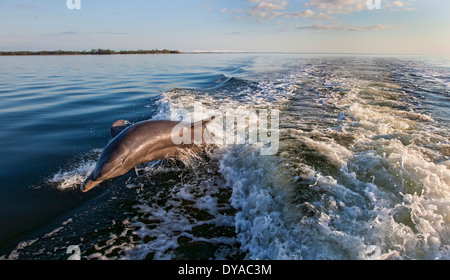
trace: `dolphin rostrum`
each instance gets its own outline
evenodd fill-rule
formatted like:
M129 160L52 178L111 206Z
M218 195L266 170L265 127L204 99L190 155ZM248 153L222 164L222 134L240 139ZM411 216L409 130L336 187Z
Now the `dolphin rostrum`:
M168 157L178 156L183 149L188 149L194 152L198 152L205 148L205 143L203 140L199 141L185 141L181 143L172 140L183 135L184 139L193 140L195 135L207 135L206 125L215 118L214 117L195 123L183 123L178 121L162 120L151 120L139 122L133 125L127 126L130 122L123 120L116 121L112 126L110 130L112 139L103 150L97 162L94 170L87 178L81 186L81 190L85 193L107 179L115 178L124 174L134 167L142 163L158 160Z

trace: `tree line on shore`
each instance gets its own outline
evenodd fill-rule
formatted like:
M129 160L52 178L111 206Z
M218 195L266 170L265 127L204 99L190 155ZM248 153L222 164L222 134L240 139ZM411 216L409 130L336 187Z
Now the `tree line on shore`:
M65 51L61 50L53 51L12 51L0 52L0 55L8 55L12 56L25 55L103 55L124 54L178 54L182 52L175 50L169 50L165 49L161 50L156 49L150 50L124 50L118 51L107 49L93 49L90 51Z

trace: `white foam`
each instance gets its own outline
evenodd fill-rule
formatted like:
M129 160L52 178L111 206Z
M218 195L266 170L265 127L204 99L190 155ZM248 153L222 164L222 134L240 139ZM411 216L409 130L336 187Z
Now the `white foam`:
M5 255L1 256L0 255L0 260L17 260L19 259L21 255L21 251L30 246L34 244L38 239L37 237L36 239L32 239L25 241L20 242L16 247L15 249L10 252L8 256Z
M193 194L189 195L186 194L188 186L177 188L173 191L167 204L162 206L145 201L135 206L141 216L145 216L145 221L151 221L156 226L152 227L147 223L141 222L139 218L135 217L132 223L135 230L132 232L137 235L143 240L148 239L149 241L139 243L127 251L123 259L141 259L145 258L147 254L154 252L154 259L162 260L167 259L172 259L175 255L174 250L179 247L178 239L185 236L194 242L204 241L202 242L231 244L234 242L231 238L219 237L204 238L195 236L191 231L195 226L199 226L203 224L210 224L218 226L225 225L230 226L230 220L217 213L217 201L208 195L200 196L194 206L200 210L205 210L209 213L214 214L213 220L203 221L199 221L188 215L187 216L181 201L176 198L179 197L191 201L193 200Z
M396 109L409 106L399 91L379 91L375 88L370 89L382 99L396 99L394 108L387 101L384 107L364 97L362 90L367 90L369 81L338 79L326 84L329 89L335 86L349 88L345 95L324 95L321 100L323 105L343 109L337 115L340 125L332 130L319 126L309 132L290 130L291 136L326 158L326 163L338 169L333 175L325 175L313 167L298 162L296 154L284 154L283 158L260 156L249 147L236 147L228 149L221 163L221 173L233 189L232 204L238 211L235 218L235 225L242 250L247 252L247 258L270 259L449 259L450 246L448 238L450 231L449 211L450 207L450 173L448 161L439 150L446 151L449 141L439 134L432 117L419 112ZM351 135L354 140L351 145L344 145L336 140L341 136ZM385 84L386 89L399 89L397 84ZM304 186L307 182L310 187L297 189L297 185Z
M203 225L220 226L232 226L233 219L219 212L223 207L216 196L220 192L223 187L215 182L208 179L207 172L196 173L201 165L193 167L193 177L184 179L182 183L175 184L168 192L160 190L148 200L140 198L134 207L138 214L130 222L133 229L133 234L139 236L142 241L135 244L127 249L123 259L143 259L150 253L154 253L153 258L161 260L174 258L176 255L176 249L180 246L179 241L179 237L184 237L193 242L205 242L215 244L233 244L234 240L229 237L212 236L207 238L195 235L192 231L195 227ZM204 211L209 214L202 218L195 215L199 211Z
M53 176L46 181L53 185L56 185L57 189L62 190L67 190L77 188L81 185L90 173L94 170L96 162L95 160L82 160L82 161L72 166L71 166L69 170L61 170L53 175ZM92 153L99 154L100 150L93 150Z
M242 146L231 152L227 153L221 163L221 173L233 189L231 201L232 205L238 212L235 217L235 225L237 232L237 237L243 251L248 253L247 257L251 259L301 259L301 249L295 241L296 230L283 210L284 198L279 191L284 185L277 185L280 174L276 166L276 162L272 162L273 157L261 156L256 155Z

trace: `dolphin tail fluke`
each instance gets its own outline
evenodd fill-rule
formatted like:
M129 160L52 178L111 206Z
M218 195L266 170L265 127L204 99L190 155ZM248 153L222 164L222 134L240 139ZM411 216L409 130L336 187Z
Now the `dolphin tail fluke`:
M110 130L111 138L114 138L124 130L130 122L126 120L119 120L115 122L114 122L111 127Z

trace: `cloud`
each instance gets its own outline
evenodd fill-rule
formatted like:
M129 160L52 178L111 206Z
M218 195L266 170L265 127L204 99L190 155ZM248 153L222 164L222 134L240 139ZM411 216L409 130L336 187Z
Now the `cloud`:
M319 20L333 20L340 15L346 15L358 12L368 11L367 0L308 0L308 2L303 4L303 10L295 9L291 6L297 3L292 0L246 0L251 5L244 9L237 9L229 10L227 7L220 10L221 13L240 14L236 19L256 19L261 22L272 20L287 18L313 18ZM386 9L389 11L409 11L414 10L414 4L418 0L381 0L381 9Z
M364 0L310 0L310 2L305 4L305 7L312 7L317 10L323 12L327 14L348 14L361 11L367 8L367 2Z
M355 31L357 32L367 30L374 30L395 29L402 29L403 27L404 26L388 25L384 25L380 24L376 25L367 25L363 26L355 25L345 25L341 23L336 23L334 24L314 24L305 26L301 26L296 28L297 30L301 30L324 31Z
M398 7L400 8L405 6L405 3L401 1L393 1L395 2L388 3L384 6L388 7L390 6L394 7Z
M288 10L288 1L282 0L249 0L253 5L246 10L246 16L241 16L237 19L249 18L256 19L261 22L269 20L280 19L294 18L295 19L302 18L323 17L323 14L319 14L312 10L308 9L301 11L294 11ZM241 9L231 11L234 13L241 13L244 11Z
M288 1L280 0L265 1L259 0L250 0L250 2L255 3L257 3L257 5L252 8L259 10L272 11L279 10L283 10L286 8L287 2Z
M63 32L51 33L47 33L44 35L50 36L54 36L71 35L77 35L81 34L77 31L61 31Z
M285 12L284 17L287 18L291 17L295 19L300 18L306 18L317 17L318 15L313 11L309 9L306 10L302 12L296 12L286 13Z
M250 0L251 3L255 3L257 5L254 5L247 10L248 15L252 18L256 18L260 21L262 21L270 19L274 19L278 17L283 16L283 11L286 9L287 1L281 0L274 0L270 1L260 0Z
M256 19L261 22L283 18L292 18L296 19L301 18L312 18L320 20L335 20L337 15L345 15L368 10L367 4L367 0L307 0L310 2L303 4L304 10L293 10L293 7L289 4L295 4L295 1L289 0L246 0L252 5L245 10L246 16L239 16L239 19L248 18ZM391 11L394 10L410 10L412 3L416 0L405 0L401 1L397 0L382 0L382 7ZM221 12L224 13L228 11L225 7ZM241 8L238 12L242 12Z
M313 30L342 30L351 31L374 30L393 28L400 28L397 26L380 24L367 26L351 25L344 25L340 20L341 18L351 14L370 10L367 5L367 0L308 0L302 5L296 5L295 1L291 0L247 0L248 5L246 9L238 9L230 10L226 8L221 10L222 13L237 14L236 20L248 19L260 22L275 21L279 24L283 23L286 19L291 19L291 26L292 26L292 20L303 19L310 19L315 24L306 25L296 29ZM408 11L413 10L413 5L418 0L381 0L382 5L381 8L390 11ZM281 30L293 30L293 27L283 27Z
M309 3L304 4L304 6L324 13L330 15L345 14L349 14L366 10L368 9L366 0L309 0ZM405 0L401 1L395 0L396 1L388 0L381 0L381 9L387 9L391 11L406 11L415 10L411 7L416 0Z
M416 9L413 7L412 6L414 5L414 1L410 0L408 1L393 1L386 3L384 3L382 7L385 8L389 9L391 11L412 11Z
M235 31L233 32L227 32L221 34L223 35L240 35L243 33L239 31Z

